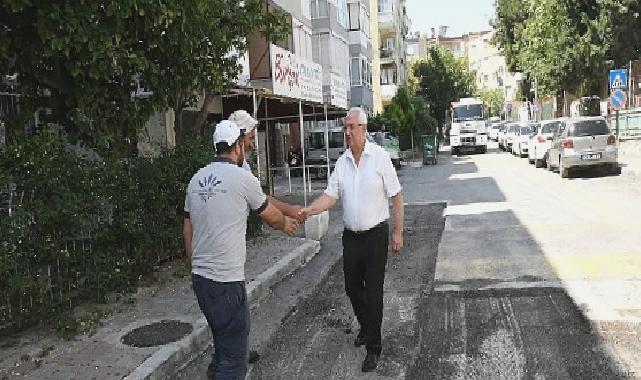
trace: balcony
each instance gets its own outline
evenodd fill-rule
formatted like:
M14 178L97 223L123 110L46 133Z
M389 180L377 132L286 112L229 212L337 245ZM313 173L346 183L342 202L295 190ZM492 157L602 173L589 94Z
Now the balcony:
M395 84L383 84L385 85L381 85L381 94L382 102L386 105L390 103L395 95L396 95L398 88L399 87Z
M390 11L378 12L378 18L379 32L384 32L386 31L395 33L397 29L397 25L398 21L396 16L394 12Z
M380 49L380 56L381 64L390 64L395 62L396 56L396 49L392 47L384 47Z

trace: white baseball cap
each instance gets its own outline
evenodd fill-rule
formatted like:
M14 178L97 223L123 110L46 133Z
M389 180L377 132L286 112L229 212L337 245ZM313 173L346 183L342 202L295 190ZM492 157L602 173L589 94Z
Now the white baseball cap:
M224 142L231 146L237 141L241 134L240 128L234 123L228 120L223 120L215 126L215 130L213 136L213 141L214 145L219 143Z
M259 122L250 115L247 111L241 109L234 112L229 116L228 120L235 123L240 129L245 131L246 134L252 131L259 123Z

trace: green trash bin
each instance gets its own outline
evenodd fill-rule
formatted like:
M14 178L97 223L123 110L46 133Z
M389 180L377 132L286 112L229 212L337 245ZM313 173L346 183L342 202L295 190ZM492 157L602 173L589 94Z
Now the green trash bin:
M431 164L437 164L438 146L437 135L422 135L421 138L422 160L424 165Z

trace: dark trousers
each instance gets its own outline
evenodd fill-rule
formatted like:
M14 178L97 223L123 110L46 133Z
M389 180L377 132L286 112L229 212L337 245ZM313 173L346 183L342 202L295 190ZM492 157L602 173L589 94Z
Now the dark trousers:
M200 307L206 318L213 335L214 344L215 380L241 380L245 378L248 366L248 339L250 328L250 314L244 281L236 282L218 282L196 275L192 275L192 285Z
M389 234L389 224L385 222L366 232L356 233L348 230L344 231L342 240L343 244L343 266L345 281L345 290L351 302L355 314L362 329L366 336L366 347L368 353L380 354L382 349L381 338L381 328L383 313L383 290L386 264L388 252Z

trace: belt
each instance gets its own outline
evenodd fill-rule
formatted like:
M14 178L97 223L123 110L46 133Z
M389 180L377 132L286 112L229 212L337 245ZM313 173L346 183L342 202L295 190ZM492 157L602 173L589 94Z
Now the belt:
M383 221L371 228L367 230L356 231L346 228L345 229L346 232L357 235L362 235L370 232L388 225L388 223L386 219L385 221Z

